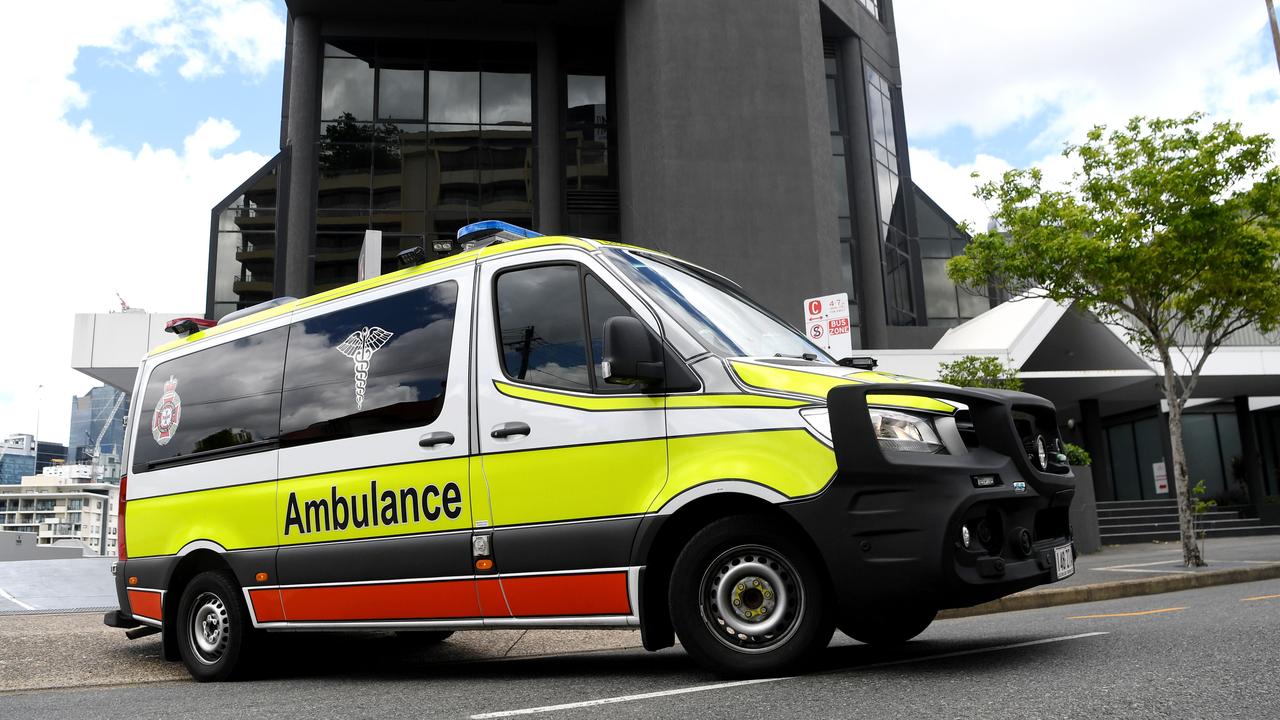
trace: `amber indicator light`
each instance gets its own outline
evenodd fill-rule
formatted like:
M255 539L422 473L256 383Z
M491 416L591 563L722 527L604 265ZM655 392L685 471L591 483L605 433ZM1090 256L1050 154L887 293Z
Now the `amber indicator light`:
M489 570L494 567L494 563L492 559L485 558L483 559L478 559L475 564L476 569L481 570Z
M137 585L139 579L135 576L130 576L128 580L129 585Z
M255 576L255 580L258 582L264 582L268 580L268 574L265 572L258 572Z

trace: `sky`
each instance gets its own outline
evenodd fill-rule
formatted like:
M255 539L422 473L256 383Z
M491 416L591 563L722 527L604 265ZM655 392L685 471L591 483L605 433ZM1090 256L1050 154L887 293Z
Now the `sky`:
M203 312L210 209L278 151L285 8L280 0L47 0L10 7L0 28L0 84L15 103L0 115L3 161L0 173L0 216L4 221L0 275L0 337L7 339L0 357L0 435L38 429L43 440L66 442L72 397L97 383L69 368L73 314L119 310L118 293L132 306L158 312ZM973 195L975 170L988 179L1011 167L1041 166L1049 179L1066 179L1072 170L1059 153L1094 124L1120 124L1133 114L1179 116L1199 110L1280 137L1280 79L1262 0L1076 0L1070 3L1020 0L900 0L895 5L913 179L957 219L985 228L987 209Z

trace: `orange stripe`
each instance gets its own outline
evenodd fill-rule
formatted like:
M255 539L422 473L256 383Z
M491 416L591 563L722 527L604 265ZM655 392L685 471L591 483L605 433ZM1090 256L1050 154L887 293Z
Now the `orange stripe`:
M249 594L253 607L254 615L258 622L277 622L286 620L280 591L275 589L250 589Z
M477 579L477 593L481 610L485 617L510 617L510 613L507 607L506 601L502 594L502 589L497 578Z
M321 587L283 588L281 593L286 619L290 621L333 621L462 618L481 617L474 581L470 580Z
M503 578L501 582L512 613L515 617L601 615L629 615L631 611L627 589L626 572L576 575L556 575Z
M162 621L162 612L161 593L157 592L129 589L127 590L131 613L134 615L157 621Z

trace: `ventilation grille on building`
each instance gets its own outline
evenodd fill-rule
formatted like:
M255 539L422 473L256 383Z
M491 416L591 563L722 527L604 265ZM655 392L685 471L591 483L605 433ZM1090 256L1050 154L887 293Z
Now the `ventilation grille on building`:
M619 209L619 198L618 191L614 189L604 189L602 190L566 190L566 208L569 213L593 213L598 214L617 213Z
M824 38L824 57L830 59L836 59L839 45L839 40L834 38Z

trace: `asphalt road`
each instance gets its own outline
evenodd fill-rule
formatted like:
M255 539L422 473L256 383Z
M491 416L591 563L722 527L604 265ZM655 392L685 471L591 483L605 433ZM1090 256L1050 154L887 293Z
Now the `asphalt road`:
M275 642L267 678L251 682L203 686L185 680L80 689L47 690L0 695L0 717L400 717L692 718L799 717L916 718L1280 718L1280 584L1280 580L938 622L915 641L894 652L871 649L838 636L812 674L751 683L723 683L694 667L679 648L653 654L632 649L519 659L459 663L446 647L424 650L387 637L289 637Z

